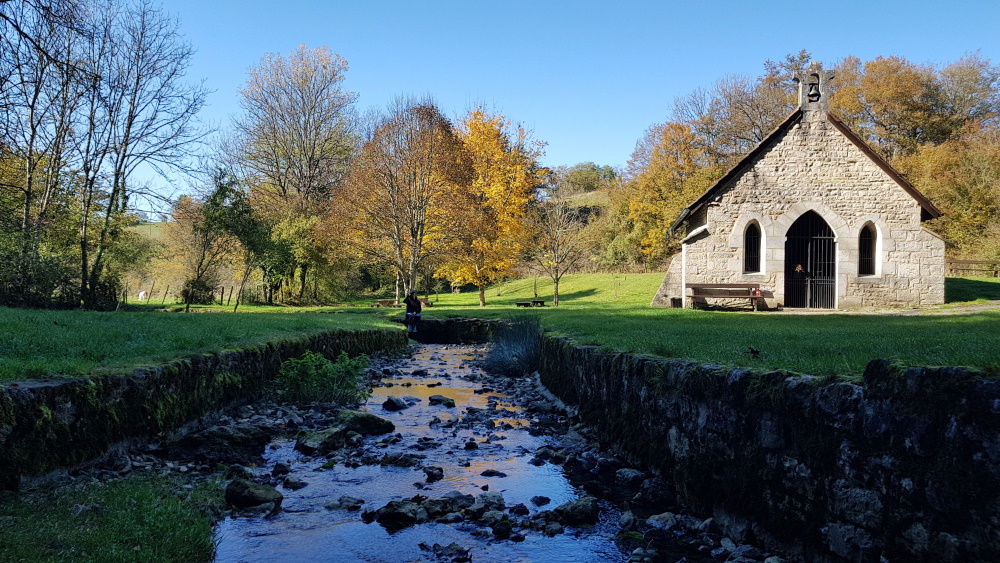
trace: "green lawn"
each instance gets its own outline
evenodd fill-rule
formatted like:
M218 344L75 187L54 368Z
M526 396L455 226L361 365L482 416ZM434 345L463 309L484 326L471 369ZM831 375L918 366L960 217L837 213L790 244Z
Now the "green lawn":
M341 310L334 314L316 314L288 312L261 314L246 313L228 314L216 313L104 312L36 310L0 308L0 381L51 376L111 373L138 366L162 363L182 356L236 348L289 336L339 328L364 328L396 326L383 315L375 315L363 310L359 314Z
M891 357L917 365L968 365L995 373L1000 363L1000 308L968 314L791 314L703 311L652 308L648 305L662 279L662 273L644 274L580 274L563 277L559 308L552 307L551 280L537 278L538 297L548 302L545 308L516 308L514 303L535 298L535 279L516 280L487 289L487 307L479 308L476 292L431 294L435 306L425 309L425 318L467 317L505 318L537 314L545 329L583 344L599 345L605 349L711 363L825 375L830 374L859 375L871 359ZM400 327L391 320L403 317L402 309L369 308L370 299L351 307L292 309L280 307L244 307L239 314L224 313L228 308L199 307L193 314L154 312L152 307L109 313L0 309L0 380L110 372L171 360L179 356L234 348L290 335L335 328ZM949 302L942 310L986 303L987 299L1000 299L1000 279L947 279Z
M981 302L989 300L1000 300L1000 278L946 278L946 301L950 303Z
M607 274L565 276L560 285L560 307L517 309L513 303L534 298L534 280L519 280L499 285L487 291L487 309L477 307L476 293L441 294L435 306L425 311L425 317L478 315L497 318L521 315L538 315L546 329L580 343L598 345L605 349L727 365L786 370L817 375L859 375L871 359L888 357L924 366L967 365L995 372L1000 365L1000 309L968 314L943 315L853 314L789 314L705 311L652 308L648 306L663 277L661 273L618 276ZM1000 299L1000 279L948 279L948 295L978 304L988 299ZM551 281L539 277L537 294L551 305ZM969 303L953 302L952 307ZM754 357L751 348L760 352Z

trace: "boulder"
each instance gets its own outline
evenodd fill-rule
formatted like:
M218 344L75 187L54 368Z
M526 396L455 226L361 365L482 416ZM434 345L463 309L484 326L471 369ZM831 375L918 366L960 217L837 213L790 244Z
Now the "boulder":
M505 502L501 493L490 493L488 492L477 495L475 503L467 508L467 512L477 519L481 517L484 513L492 510L501 511L505 508Z
M443 477L443 468L435 466L428 466L423 468L423 470L426 476L426 480L428 483L441 480Z
M421 509L420 505L415 502L408 500L402 501L391 501L383 507L377 510L375 518L387 531L392 532L397 531L415 524L426 519L426 512Z
M543 506L550 503L551 501L550 497L540 496L535 496L531 497L530 501L536 506Z
M344 409L337 414L336 420L337 424L347 430L356 432L364 436L377 435L389 433L395 430L394 424L390 421L367 412Z
M461 547L457 543L453 543L447 546L442 546L436 543L432 546L428 546L424 542L419 544L420 549L432 552L436 559L445 561L460 562L467 562L472 560L469 554L469 550Z
M200 461L210 464L232 464L255 465L263 462L262 453L272 437L270 432L257 426L246 424L215 426L190 434L166 445L163 450L166 459Z
M306 455L325 454L344 447L346 445L348 437L347 432L343 428L339 426L320 431L310 432L300 432L296 439L296 443L294 449L301 452Z
M623 468L617 470L615 474L615 482L620 486L628 488L628 489L637 490L641 487L645 477L642 471L631 468Z
M346 495L342 495L337 501L326 504L325 508L329 510L335 510L342 509L350 511L354 511L359 510L361 505L365 502L364 500Z
M443 495L443 498L451 501L454 511L459 511L470 507L476 502L476 498L470 494L464 494L457 491L452 491Z
M623 531L629 531L634 529L636 525L637 520L634 514L630 511L626 511L620 516L619 523L620 526Z
M453 524L463 522L464 518L462 514L457 512L451 512L435 519L436 523Z
M554 511L563 523L576 526L585 525L592 525L598 522L599 510L597 498L591 497L584 497L582 498L568 502L556 508Z
M480 517L479 522L485 526L492 527L502 520L507 520L507 516L502 512L498 510L488 510Z
M660 478L654 477L643 481L639 491L633 499L633 504L646 507L667 506L672 505L676 503L676 494L673 488Z
M651 563L659 560L657 550L652 548L639 547L632 551L627 563Z
M491 528L494 538L501 540L507 539L511 537L512 529L512 525L510 521L506 519L498 521L489 527Z
M522 503L519 503L509 508L510 514L517 516L527 516L530 512L526 505Z
M433 395L428 398L429 404L434 405L441 405L450 408L457 406L454 400L450 398L441 395Z
M284 488L290 490L298 490L308 486L307 482L297 477L289 476L284 480L283 485Z
M647 524L655 528L660 529L669 530L677 526L679 522L678 517L676 514L669 512L665 512L660 514L650 516L646 521Z
M554 536L559 534L563 532L563 526L558 522L553 521L546 524L542 532L547 536Z
M386 410L391 411L397 411L405 409L411 406L405 402L401 397L390 396L382 403L382 407Z
M243 479L235 479L225 488L225 499L228 504L238 509L244 509L271 503L273 507L269 516L277 513L280 509L283 498L282 494L272 487L256 483Z

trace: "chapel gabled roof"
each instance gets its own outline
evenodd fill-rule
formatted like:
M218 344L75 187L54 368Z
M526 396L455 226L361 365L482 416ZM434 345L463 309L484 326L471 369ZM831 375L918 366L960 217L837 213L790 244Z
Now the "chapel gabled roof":
M714 199L731 181L753 165L758 156L779 140L789 130L801 121L804 115L803 107L809 107L810 111L819 113L886 174L914 199L921 207L921 221L941 217L942 212L901 175L883 158L876 153L871 147L826 109L826 99L818 96L818 91L807 91L805 82L800 82L800 106L785 119L754 148L693 203L681 211L677 219L671 224L670 231L674 231L690 216ZM826 80L833 77L831 72L828 76L824 75L819 79L824 91ZM817 92L816 98L808 98L809 92ZM820 72L819 67L815 70L811 67L809 72Z

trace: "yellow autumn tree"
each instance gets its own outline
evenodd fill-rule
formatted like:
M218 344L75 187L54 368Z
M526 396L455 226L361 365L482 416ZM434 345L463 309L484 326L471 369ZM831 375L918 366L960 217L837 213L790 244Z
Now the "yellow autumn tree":
M669 122L657 128L658 135L647 155L647 160L630 182L629 219L633 227L633 236L639 240L640 250L647 263L656 263L665 259L676 250L677 243L669 237L670 226L682 209L691 203L719 177L720 167L712 164L709 154L709 148L695 134L688 124Z
M896 165L919 190L944 212L943 216L928 223L929 227L945 238L950 251L954 256L966 259L994 260L1000 258L1000 126L973 124L963 134L941 144L923 146L918 153L897 159Z
M485 286L510 272L518 260L527 238L526 215L528 205L541 178L537 159L541 151L541 143L532 143L526 130L509 122L501 115L491 115L479 108L469 113L458 127L468 166L472 169L468 181L454 186L454 193L439 210L446 216L445 225L443 261L436 274L459 283L475 284L478 288L480 305L485 306Z

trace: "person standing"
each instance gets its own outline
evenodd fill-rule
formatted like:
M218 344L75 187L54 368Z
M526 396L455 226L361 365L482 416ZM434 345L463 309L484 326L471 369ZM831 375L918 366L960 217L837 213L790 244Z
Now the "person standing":
M422 305L417 295L417 291L415 289L411 289L404 301L406 308L405 323L408 329L408 332L417 333L417 326L420 320L421 316Z

